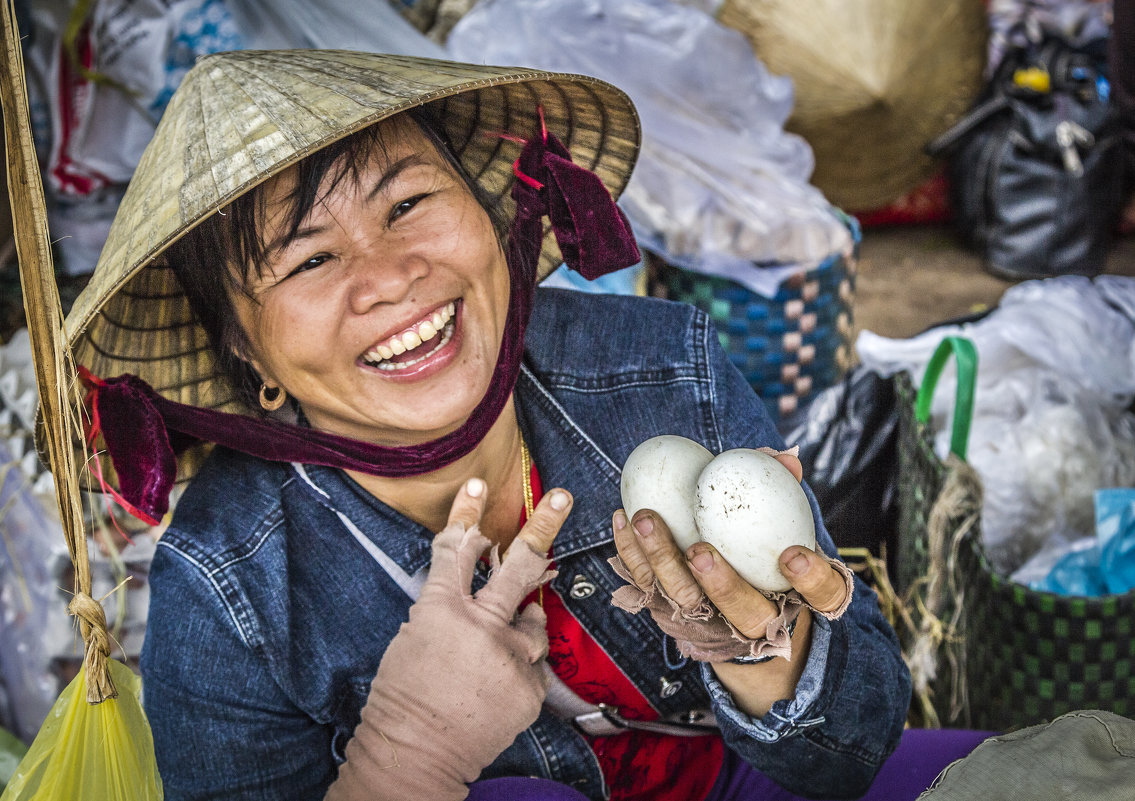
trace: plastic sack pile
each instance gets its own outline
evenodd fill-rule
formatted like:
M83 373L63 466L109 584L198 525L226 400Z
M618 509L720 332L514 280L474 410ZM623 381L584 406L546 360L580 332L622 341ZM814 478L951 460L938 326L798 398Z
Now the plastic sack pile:
M906 369L917 383L935 346L947 335L959 334L973 340L980 357L968 460L980 475L985 490L981 532L986 552L997 572L1022 581L1036 580L1037 569L1025 563L1052 565L1071 550L1084 549L1096 538L1095 491L1135 486L1135 331L1135 279L1120 276L1066 277L1021 283L1007 290L998 309L974 323L936 328L912 339L894 340L863 331L855 345L864 364L886 376ZM939 455L947 454L954 393L952 371L940 380L931 416Z
M62 688L59 676L71 676L83 658L83 649L67 607L69 596L62 588L72 585L74 571L61 528L52 477L38 457L34 441L35 413L38 403L28 330L20 329L0 349L0 724L30 743ZM92 592L104 602L112 636L128 658L138 657L143 641L148 601L148 571L156 541L151 531L134 531L131 543L120 549L108 532L102 539L103 547L90 552ZM114 524L104 514L105 498L85 496L85 508L93 523L108 529Z
M763 295L771 296L786 276L814 268L833 253L850 253L853 244L848 228L838 220L820 191L807 183L813 168L812 150L800 137L785 133L782 126L794 107L791 79L770 75L742 34L719 24L704 11L663 0L482 0L451 30L446 46L451 59L476 63L523 64L555 71L581 73L608 80L628 93L637 107L643 123L642 153L621 202L640 242L677 266L734 280Z

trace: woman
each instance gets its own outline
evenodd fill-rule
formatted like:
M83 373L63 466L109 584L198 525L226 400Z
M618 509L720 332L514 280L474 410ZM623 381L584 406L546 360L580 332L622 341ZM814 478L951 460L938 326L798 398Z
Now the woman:
M159 764L168 798L743 798L789 791L836 798L860 796L899 739L910 686L895 639L868 591L853 592L849 571L815 551L791 547L780 561L797 592L775 603L749 586L705 543L680 553L661 519L646 509L627 520L619 505L619 467L636 444L659 433L683 434L711 448L782 446L761 404L724 356L708 319L690 308L655 300L534 291L535 281L563 258L586 275L626 266L638 259L629 230L606 190L621 190L637 149L637 119L622 93L594 79L349 52L229 53L205 58L185 77L136 173L91 283L67 320L77 359L90 369L91 402L125 501L141 515L160 518L175 468L193 479L180 499L151 568L152 601L142 671ZM219 443L202 465L190 440ZM782 453L778 458L800 478L799 460ZM835 554L829 535L817 525L820 546ZM616 554L629 587L607 565Z

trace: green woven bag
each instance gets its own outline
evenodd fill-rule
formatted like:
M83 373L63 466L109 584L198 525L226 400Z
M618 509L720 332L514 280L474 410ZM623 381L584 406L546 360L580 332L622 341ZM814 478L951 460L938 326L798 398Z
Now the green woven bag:
M905 636L904 648L917 683L912 718L924 725L946 725L1005 731L1038 724L1077 709L1100 709L1131 717L1135 709L1135 593L1081 598L1032 590L994 572L984 552L980 536L981 485L974 472L964 460L976 377L976 351L967 339L948 336L937 350L916 393L908 374L899 375L896 385L899 399L899 497L898 588L920 629ZM938 376L953 353L958 365L958 390L949 457L944 463L934 452L928 420L930 404Z

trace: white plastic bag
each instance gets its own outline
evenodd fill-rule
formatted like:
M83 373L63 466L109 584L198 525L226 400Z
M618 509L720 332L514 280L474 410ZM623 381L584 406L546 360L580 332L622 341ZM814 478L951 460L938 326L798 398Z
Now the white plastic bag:
M1047 547L1032 558L1012 576L1014 580L1038 590L1071 595L1086 595L1123 594L1135 589L1135 488L1106 488L1095 492L1095 535L1056 547Z
M704 11L662 0L483 0L451 30L446 46L453 59L477 63L518 64L595 76L615 84L632 96L643 122L643 144L640 158L621 203L643 244L679 266L734 279L765 295L773 293L786 274L813 268L834 252L849 252L853 244L847 228L836 219L822 193L807 183L813 167L812 151L803 140L782 130L793 104L791 79L770 75L742 34L719 24Z
M220 51L250 48L337 48L443 57L445 52L406 22L386 0L328 0L318 3L278 0L268 3L245 0L93 0L87 21L77 29L72 54L63 41L76 4L67 0L38 0L30 5L33 34L25 48L36 141L46 166L43 174L53 238L59 243L62 269L75 275L92 271L127 183L174 90L199 56ZM95 76L84 75L73 67L72 55Z
M1062 548L1094 532L1093 494L1098 488L1135 486L1135 416L1128 410L1135 396L1135 303L1135 279L1113 276L1093 280L1075 275L1018 284L1006 291L997 310L976 323L939 328L909 340L892 340L864 331L856 341L857 352L864 364L886 375L906 369L919 382L930 356L943 336L959 334L973 340L979 354L975 405L967 459L981 476L984 489L982 539L994 568L1007 576L1040 551ZM946 455L956 379L951 366L939 382L931 412L938 454Z
M29 331L21 328L0 349L0 685L8 691L7 703L0 705L0 722L30 744L62 689L57 676L75 668L83 657L83 644L68 609L69 589L74 585L72 564L62 532L53 477L38 457L34 437L36 412L39 402L32 361ZM156 530L135 531L132 543L120 549L100 548L90 550L91 594L102 601L115 643L128 658L140 655L148 609L148 572L156 544ZM106 499L97 494L86 498L92 526L110 528Z
M65 45L65 35L74 13L75 3L64 0L38 0L30 5L34 35L27 46L26 62L37 111L37 141L47 142L50 150L44 177L48 190L59 196L78 200L110 185L128 182L171 94L199 54L241 47L242 41L223 0L96 0L76 34L71 53ZM75 69L72 58L92 73L94 78Z
M76 4L67 0L39 0L30 4L31 30L24 49L35 137L44 167L43 176L53 239L58 243L62 270L75 275L93 270L122 194L172 92L199 54L239 48L243 43L222 0L94 0L87 19L76 31L71 49L63 42ZM87 75L75 67L75 62L91 72Z
M987 77L993 75L1008 49L1026 45L1031 41L1038 41L1044 32L1056 33L1074 43L1080 44L1109 37L1112 2L1104 0L991 0L988 5L990 34L986 72Z
M429 39L405 20L387 0L322 0L314 3L309 0L225 0L249 49L290 49L295 48L344 49L439 58L445 57L443 48Z
M9 693L9 719L3 723L25 742L31 743L61 689L51 669L53 657L81 650L82 644L75 633L60 586L69 571L70 563L52 498L43 498L32 492L30 481L13 458L6 441L0 441L0 681Z

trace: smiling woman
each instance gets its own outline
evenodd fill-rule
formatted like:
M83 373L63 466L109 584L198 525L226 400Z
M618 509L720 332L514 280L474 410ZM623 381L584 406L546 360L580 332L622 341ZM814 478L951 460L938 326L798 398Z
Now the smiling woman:
M499 282L507 293L503 243L508 230L503 211L489 201L481 187L470 178L427 115L420 111L366 128L331 145L243 195L172 245L166 254L218 356L218 365L249 407L256 408L263 375L247 357L255 352L249 338L254 335L266 301L303 308L302 292L326 293L335 279L344 302L369 303L364 293L376 287L359 284L359 273L373 282L387 275L386 295L399 290L388 282L400 279L414 292L421 291L406 244L415 237L456 242L425 226L451 225L471 211L474 219L492 226L490 240L479 230L472 232L484 248L495 244ZM403 373L423 356L419 346L441 332L440 344L450 344L455 326L456 300L450 300L386 337L366 337L362 360L390 373ZM316 280L305 279L304 286L275 290L276 285L310 271L325 273ZM395 308L399 298L380 297L383 317L414 312ZM317 321L295 321L303 340L320 331ZM355 275L352 287L343 283L353 266ZM467 206L451 217L453 204ZM498 297L497 309L508 308ZM362 312L375 318L374 308ZM385 322L373 318L371 326Z
M185 287L194 312L211 334L214 350L228 352L223 364L233 384L243 388L245 402L252 405L263 385L284 388L314 428L352 438L391 446L431 441L460 427L487 391L504 331L510 284L500 233L477 197L480 192L425 124L400 115L370 127L321 153L318 161L305 160L258 187L174 245L166 258Z
M167 799L593 799L685 801L771 793L772 783L810 794L857 796L898 741L910 688L897 645L869 592L851 592L850 575L818 550L790 547L779 558L799 624L779 643L786 658L749 661L700 657L684 647L708 629L758 644L783 603L755 591L705 542L683 552L651 509L628 516L619 508L619 466L639 442L664 432L689 437L711 449L783 447L763 405L723 354L708 318L689 307L646 298L602 297L535 287L561 260L590 278L636 262L638 249L613 199L627 180L638 146L637 117L623 93L593 78L338 51L232 52L201 59L174 96L126 194L94 277L67 320L76 357L89 368L90 398L125 503L160 518L174 473L189 481L152 561L149 625L142 660L146 704ZM611 609L622 582L607 562L621 556L645 598L690 598L654 619ZM818 523L817 546L834 556L832 540ZM779 456L799 476L798 459Z

